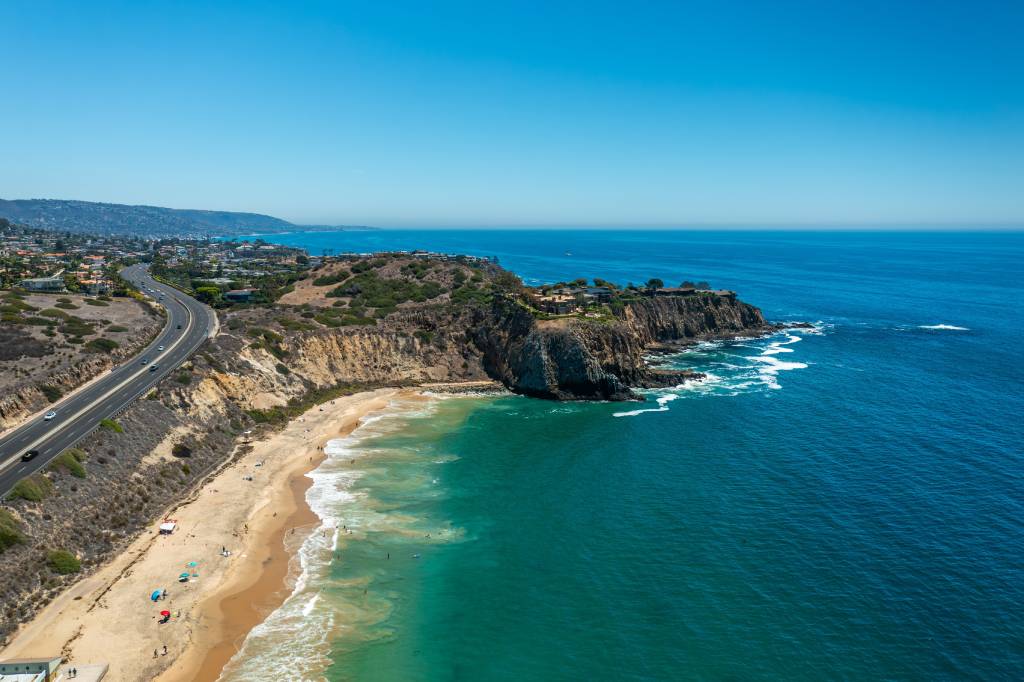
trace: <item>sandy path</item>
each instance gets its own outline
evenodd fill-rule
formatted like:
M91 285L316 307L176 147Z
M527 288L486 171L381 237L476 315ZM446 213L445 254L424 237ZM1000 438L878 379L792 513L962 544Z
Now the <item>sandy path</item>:
M285 584L289 560L283 537L295 527L308 531L316 519L303 500L310 482L304 475L323 458L319 447L332 438L351 432L364 415L384 408L401 390L383 389L342 398L312 409L266 440L253 443L253 450L214 477L171 514L180 525L172 536L158 536L156 526L134 542L106 567L67 590L18 633L3 653L4 657L64 655L71 664L110 663L107 680L213 680L253 626L259 622L287 596ZM197 577L180 584L177 578L193 560ZM155 589L167 589L167 599L154 603L148 598ZM158 624L161 609L173 613L169 624ZM223 546L233 553L227 558L219 554Z

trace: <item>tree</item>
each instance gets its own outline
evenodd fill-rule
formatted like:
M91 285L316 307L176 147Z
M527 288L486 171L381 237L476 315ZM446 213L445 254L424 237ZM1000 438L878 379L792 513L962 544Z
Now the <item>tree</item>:
M681 288L686 288L695 289L696 285L691 281L687 280L683 281L680 285Z
M710 284L705 281L701 281L696 284L696 288L702 290L707 290L711 288Z
M494 281L494 285L497 290L505 293L514 294L520 293L522 289L522 282L518 276L508 271L504 271L495 277Z
M647 281L647 289L657 289L664 288L664 283L662 279L656 278L652 278Z
M213 304L219 300L221 294L220 289L214 286L201 286L196 289L196 298L202 302L209 304Z

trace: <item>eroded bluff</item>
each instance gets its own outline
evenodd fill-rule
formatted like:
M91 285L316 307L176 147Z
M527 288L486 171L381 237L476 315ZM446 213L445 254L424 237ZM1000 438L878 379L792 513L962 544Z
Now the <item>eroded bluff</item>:
M631 388L675 385L700 375L692 372L656 370L648 366L645 357L646 351L675 347L702 340L764 333L776 328L766 322L760 310L731 296L700 293L687 296L650 297L630 302L610 319L567 318L552 320L538 320L524 307L511 299L498 299L468 334L483 356L483 365L488 374L513 391L535 397L560 400L626 400L638 398Z

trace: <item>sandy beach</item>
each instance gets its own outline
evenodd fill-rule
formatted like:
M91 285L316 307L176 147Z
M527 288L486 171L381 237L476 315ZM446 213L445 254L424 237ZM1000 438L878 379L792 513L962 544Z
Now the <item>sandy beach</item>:
M10 657L63 655L67 665L110 664L107 680L176 682L180 680L215 680L250 630L286 598L290 555L286 548L309 532L318 520L305 503L304 495L311 481L304 475L322 461L322 446L329 440L350 433L364 416L386 407L394 397L415 392L409 389L382 389L341 398L313 408L279 432L252 443L252 450L221 471L167 515L179 524L173 535L158 535L157 523L104 568L78 583L47 606L34 620L18 631L2 655ZM149 596L156 590L166 590L166 598L153 602ZM159 623L161 610L172 613L168 623ZM181 573L189 572L189 582L178 582Z

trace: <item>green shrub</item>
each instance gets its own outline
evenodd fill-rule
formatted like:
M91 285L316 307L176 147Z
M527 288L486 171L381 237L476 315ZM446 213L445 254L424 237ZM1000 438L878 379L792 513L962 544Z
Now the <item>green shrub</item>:
M59 302L55 304L56 308L67 310L72 310L79 309L79 306L73 304L69 302Z
M53 308L47 308L40 311L39 315L46 317L65 319L69 319L70 315L62 310L60 310Z
M23 499L32 502L38 502L46 498L52 490L53 484L46 477L39 474L35 474L31 476L23 479L14 486L9 494L9 499Z
M93 352L99 352L108 353L120 346L118 343L110 339L100 337L91 340L85 344L86 349Z
M106 332L115 333L126 332L130 330L126 327L119 325L111 325L106 328Z
M94 333L94 329L92 325L79 318L71 317L64 322L59 328L62 333L69 336L84 336Z
M87 305L103 307L109 306L108 302L101 300L88 298L83 300Z
M72 475L78 478L86 478L86 470L82 463L85 457L85 452L79 449L72 448L64 452L52 461L50 468L55 469L62 467Z
M183 371L176 374L175 380L179 383L185 385L189 384L191 381L191 375L188 371Z
M290 374L290 369L282 363L276 363L276 369L281 375L286 375Z
M313 281L313 286L327 286L344 282L351 274L343 269L337 273L333 275L326 275L315 278Z
M41 385L38 387L50 403L58 401L62 396L61 390L56 387L49 385Z
M116 433L123 433L123 427L119 423L114 420L109 418L105 418L100 421L100 426Z
M24 537L20 530L16 518L8 511L0 508L0 552L14 545L24 541Z
M73 554L64 550L52 550L47 555L47 566L54 572L61 575L66 575L79 572L81 568L80 560Z

